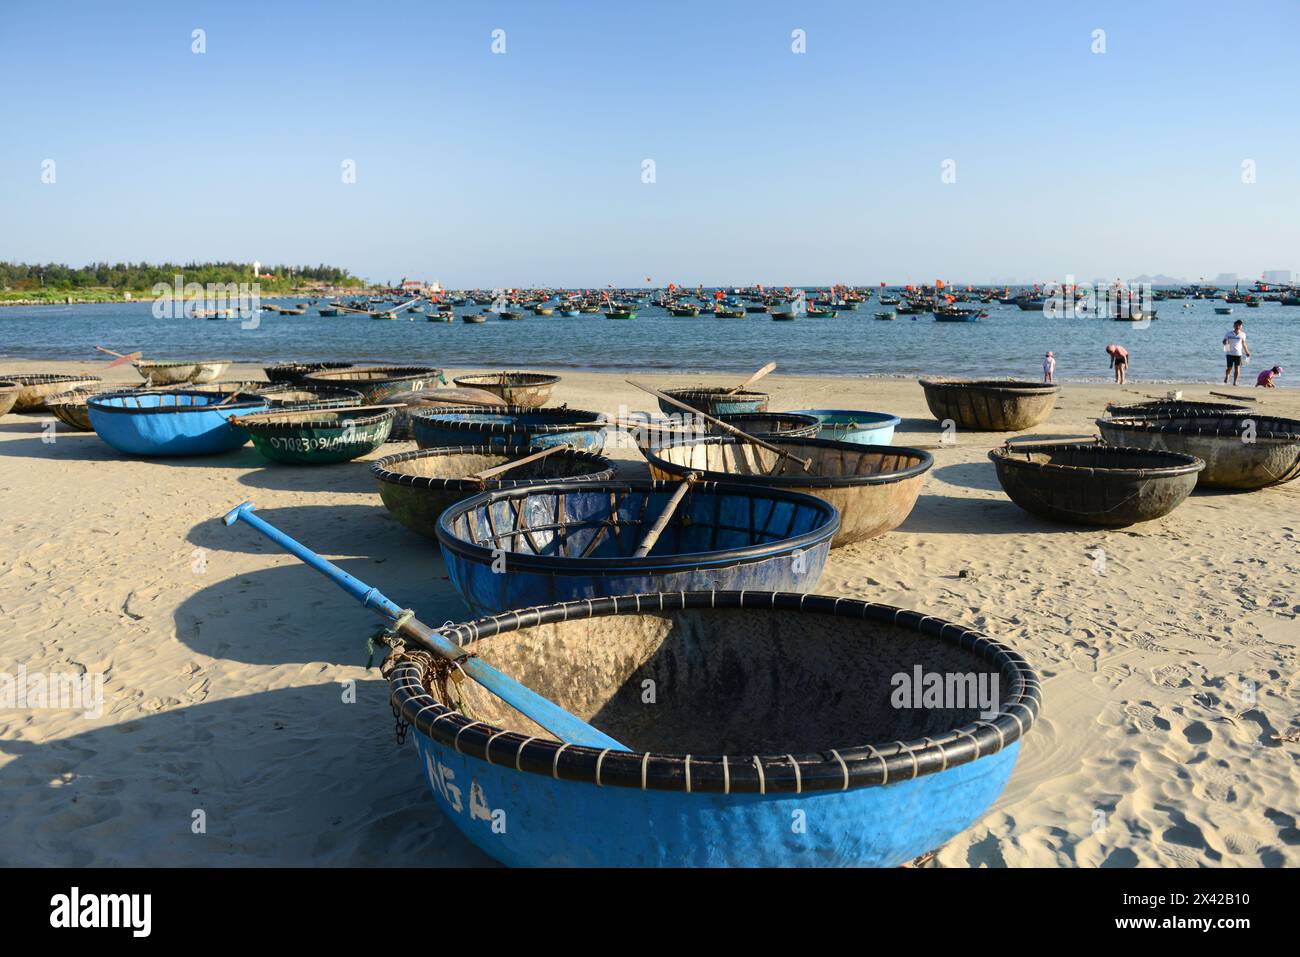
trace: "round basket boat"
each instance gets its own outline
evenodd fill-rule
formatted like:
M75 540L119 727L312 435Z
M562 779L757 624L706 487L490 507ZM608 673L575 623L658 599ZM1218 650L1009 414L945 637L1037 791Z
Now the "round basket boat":
M0 373L0 381L14 383L19 387L10 411L17 412L37 411L45 407L45 401L48 397L79 388L96 387L101 381L100 377L91 375L81 375Z
M1206 463L1192 456L1164 451L1095 444L1042 443L1009 445L988 452L1004 490L1010 499L1026 511L1060 522L1111 527L1119 527L1164 517L1184 501L1193 489Z
M400 406L390 439L395 440L410 440L414 438L409 413L413 408L455 408L477 406L505 406L499 396L486 390L454 387L443 387L397 392L385 399L386 403Z
M112 391L121 391L99 386L101 387L85 387L50 396L45 401L45 406L60 421L73 430L87 432L93 431L89 418L88 401L90 397Z
M384 504L405 527L430 538L437 538L437 520L447 508L459 501L485 491L567 481L608 481L614 477L615 468L608 459L590 452L563 450L483 481L469 478L473 474L506 464L532 454L527 450L506 450L487 447L461 447L412 451L383 457L370 466Z
M317 372L352 368L354 364L346 362L333 362L299 363L292 362L263 367L269 381L273 383L282 383L297 384L307 375Z
M20 384L11 380L0 380L0 417L8 414L13 408L17 401L22 388Z
M659 591L709 588L807 591L816 585L840 522L833 506L817 498L789 491L701 481L689 489L647 556L633 555L680 485L676 482L603 482L540 485L482 493L448 507L438 521L437 536L450 580L474 614L489 614L549 602L587 599L647 590Z
M244 393L226 394L197 390L169 390L161 391L110 392L88 399L89 420L96 433L112 447L126 454L148 456L179 456L212 454L236 449L248 441L248 432L229 423L232 416L266 410L266 399Z
M758 413L728 414L717 417L720 421L752 436L765 439L780 438L808 438L815 437L819 429L819 424L815 417L806 414L782 412L776 413L764 412ZM706 422L708 433L713 435L730 434L718 426Z
M373 452L387 441L396 410L387 406L361 406L344 408L331 407L300 407L238 416L232 419L232 425L247 430L255 447L264 457L274 462L297 465L319 465L345 462Z
M1101 418L1095 421L1106 444L1175 452L1196 457L1206 462L1197 484L1204 487L1241 490L1253 490L1288 482L1300 475L1300 420L1238 413L1223 413L1206 415L1159 415Z
M272 409L287 409L305 406L316 408L336 408L360 406L364 404L362 395L358 390L314 385L281 384L268 386L263 384L256 392L266 398Z
M319 371L307 374L302 380L303 384L339 387L360 391L366 405L379 404L396 392L420 389L437 383L442 372L435 368L419 366L369 366Z
M455 385L465 388L480 389L496 395L508 405L531 408L545 406L554 388L560 381L560 376L530 372L507 371L498 373L483 373L461 376L454 379Z
M846 598L746 591L635 595L534 608L446 628L441 634L632 748L627 752L565 744L469 680L456 686L454 703L426 655L398 654L385 665L391 700L402 723L409 724L434 802L465 836L500 863L534 867L897 866L939 847L979 820L1007 786L1023 739L1042 709L1039 680L1020 654L980 633L929 615ZM916 686L900 691L899 678L959 677L948 699L925 706Z
M931 413L941 422L951 420L960 428L977 431L1009 432L1022 431L1040 424L1050 415L1059 389L1057 385L1010 380L972 380L945 378L919 380Z
M798 462L761 447L725 437L712 437L645 453L654 479L683 479L691 472L700 473L705 479L784 489L815 495L838 508L841 526L832 544L837 547L869 539L898 527L912 510L934 458L926 451L904 447L869 446L818 439L774 440L772 444L798 458L813 460L809 472Z
M1117 417L1138 417L1154 415L1212 415L1231 413L1250 412L1250 407L1241 404L1179 400L1159 400L1131 405L1107 404L1106 415Z
M599 413L569 408L539 409L511 406L486 408L474 407L410 409L408 413L416 443L422 449L470 445L523 449L565 444L581 450L599 452L603 447L607 425Z
M230 364L231 360L215 360L213 361L204 361L196 363L194 372L189 381L195 384L214 383Z
M887 445L891 443L895 428L901 423L901 419L888 413L854 410L800 409L795 414L814 416L821 425L815 437L823 439L861 444Z
M767 411L770 396L764 393L745 391L737 391L724 387L711 388L705 387L663 390L664 394L688 405L694 409L714 417L723 415L762 412ZM668 414L680 414L685 410L659 399L660 410Z
M139 360L131 363L148 386L171 385L189 382L198 370L199 365L196 361L178 360Z

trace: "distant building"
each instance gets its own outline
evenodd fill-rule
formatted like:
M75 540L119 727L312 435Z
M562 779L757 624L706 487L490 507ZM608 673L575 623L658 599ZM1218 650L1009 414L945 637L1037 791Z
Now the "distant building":
M440 285L437 281L429 282L418 280L406 279L404 278L399 286L402 293L416 295L428 293L437 293L443 291Z
M1262 277L1263 282L1271 284L1289 284L1292 279L1292 274L1290 270L1268 270L1263 272Z

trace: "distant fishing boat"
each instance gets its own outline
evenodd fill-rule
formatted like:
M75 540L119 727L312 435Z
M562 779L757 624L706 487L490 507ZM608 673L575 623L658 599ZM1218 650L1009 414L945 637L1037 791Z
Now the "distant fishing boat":
M689 304L683 305L673 305L669 310L672 315L676 317L697 317L700 313L700 306Z
M1232 306L1217 306L1214 310L1217 315L1231 315L1233 311Z
M960 307L949 306L932 310L937 322L977 322L986 315L979 310Z
M609 319L626 320L631 320L636 318L637 312L635 308L627 305L621 305L611 304L609 309L603 314Z
M503 321L518 321L524 318L522 311L506 310L500 310L498 313L498 318Z
M874 313L874 320L891 321L897 319L897 314L893 311L883 311Z
M746 314L744 307L730 307L720 304L714 308L714 317L721 318L744 318Z
M486 315L482 313L478 313L476 314L465 314L461 317L463 322L468 323L486 323Z
M535 315L544 316L550 316L555 312L554 307L540 304L533 307L533 311Z
M774 311L770 313L772 320L777 321L792 321L796 318L792 310L784 310L782 311Z
M324 307L319 310L319 315L323 317L336 317L344 314L344 310L337 307Z
M426 321L430 322L449 323L453 321L453 317L451 313L431 312L426 315Z
M1023 311L1043 311L1046 301L1043 297L1021 297L1014 300L1017 307Z
M878 301L882 305L896 306L901 302L900 297L882 295Z
M834 315L834 310L828 307L808 306L806 312L807 316L815 318L828 318Z

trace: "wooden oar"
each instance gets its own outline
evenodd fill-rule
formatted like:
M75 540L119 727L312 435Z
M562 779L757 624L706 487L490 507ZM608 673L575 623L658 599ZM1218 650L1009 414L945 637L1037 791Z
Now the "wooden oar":
M251 502L244 502L226 514L223 520L227 527L242 521L334 582L368 608L394 623L395 630L438 656L451 662L468 677L524 715L570 744L621 751L631 750L551 701L494 668L481 658L467 653L437 630L425 625L373 587L357 579L252 513L255 507Z
M481 485L488 479L507 472L525 464L537 461L562 450L570 450L571 446L564 444L552 446L514 461L510 462L471 474L467 478L478 481Z
M116 357L114 361L109 363L108 368L112 368L128 362L133 362L138 360L142 357L142 353L137 351L129 354L121 354L105 348L101 346L95 346L95 349L103 353Z
M624 380L629 384L650 394L663 401L699 416L730 434L801 464L806 472L812 469L812 458L805 459L756 437L752 436L689 405L650 387L631 380Z
M1258 402L1256 398L1246 395L1234 394L1212 391L1209 394L1214 396L1231 399L1238 401Z
M635 558L641 558L646 556L654 546L671 519L681 501L694 483L699 477L698 473L692 472L686 476L685 480L681 482L656 521L646 534L631 556Z
M741 392L774 370L777 366L777 362L770 362L759 370L741 385L727 391L724 395L732 395L736 393Z

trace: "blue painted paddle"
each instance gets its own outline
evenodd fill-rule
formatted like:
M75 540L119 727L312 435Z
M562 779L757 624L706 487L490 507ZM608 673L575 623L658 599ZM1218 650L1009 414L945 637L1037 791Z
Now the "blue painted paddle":
M456 662L463 672L493 694L564 741L577 745L623 751L631 750L539 694L520 684L477 657L465 657L462 649L438 632L413 617L402 620L403 610L378 590L357 579L252 513L256 506L246 501L225 514L224 522L227 526L242 521L331 580L367 608L396 623L398 631L443 658Z

